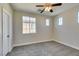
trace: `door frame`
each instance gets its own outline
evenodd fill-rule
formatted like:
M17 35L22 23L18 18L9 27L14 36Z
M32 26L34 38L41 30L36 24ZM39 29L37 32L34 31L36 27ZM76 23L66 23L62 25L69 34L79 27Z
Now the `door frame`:
M10 23L9 28L9 32L10 30L9 35L10 35L9 40L9 45L8 49L9 47L8 52L12 52L11 51L13 47L12 46L12 14L9 12L7 12L9 11L4 8L2 8L2 20L3 18L3 12L8 13L6 14L10 16L9 19L9 25ZM3 41L3 33L2 35L2 43ZM3 28L2 29L2 34L3 32ZM2 45L3 47L3 42ZM2 23L3 24L3 20ZM3 25L1 26L3 27ZM2 47L2 49L3 49L3 48Z

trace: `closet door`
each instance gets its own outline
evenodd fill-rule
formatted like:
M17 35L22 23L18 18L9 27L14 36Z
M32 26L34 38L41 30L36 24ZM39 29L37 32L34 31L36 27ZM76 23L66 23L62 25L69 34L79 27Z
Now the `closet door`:
M0 8L0 56L2 56L2 14L1 5Z
M9 39L10 41L9 36L10 36L9 33L9 24L10 26L9 22L10 18L8 14L8 13L3 10L3 55L6 55L9 51L9 42L10 44Z

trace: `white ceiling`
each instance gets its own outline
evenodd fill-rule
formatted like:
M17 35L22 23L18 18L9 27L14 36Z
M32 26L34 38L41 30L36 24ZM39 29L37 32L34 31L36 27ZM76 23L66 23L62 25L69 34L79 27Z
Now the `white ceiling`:
M41 4L45 4L43 3L12 3L11 6L12 6L14 10L26 12L34 13L41 14L38 10L39 9L43 9L35 6ZM46 15L51 16L56 15L71 8L77 5L79 5L78 3L63 3L62 6L54 7L53 8L54 13L53 11L53 13L47 12L41 13L44 15Z

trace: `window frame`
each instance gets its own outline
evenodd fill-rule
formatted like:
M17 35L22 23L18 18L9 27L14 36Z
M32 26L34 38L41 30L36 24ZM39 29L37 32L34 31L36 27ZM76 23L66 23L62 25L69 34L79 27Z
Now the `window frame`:
M79 25L79 10L77 13L77 22Z
M36 33L36 18L34 17L26 16L22 16L22 33L25 34L32 34ZM24 23L28 23L29 24L28 28L29 26L29 28L28 32L23 33L25 32L23 30L23 26L24 20L23 22L23 17L28 17L29 19L29 21ZM31 24L35 24L35 29L34 27L35 32L31 32L31 30L33 30L31 26L30 25ZM35 20L33 23L31 20L31 18L34 18Z
M50 25L50 19L47 18L45 21L45 25L49 27Z
M61 16L59 17L58 18L58 26L62 26L63 24L63 17Z

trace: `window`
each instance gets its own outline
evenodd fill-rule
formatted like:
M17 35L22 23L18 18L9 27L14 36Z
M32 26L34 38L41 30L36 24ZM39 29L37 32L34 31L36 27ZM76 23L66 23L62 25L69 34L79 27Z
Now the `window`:
M46 18L46 26L47 26L51 25L48 23L50 23L48 18L47 20Z
M36 18L31 17L27 16L23 16L22 18L23 22L23 33L36 33Z
M79 22L79 11L78 13L78 24Z
M61 17L59 17L58 21L58 25L62 25L63 23L63 18Z

